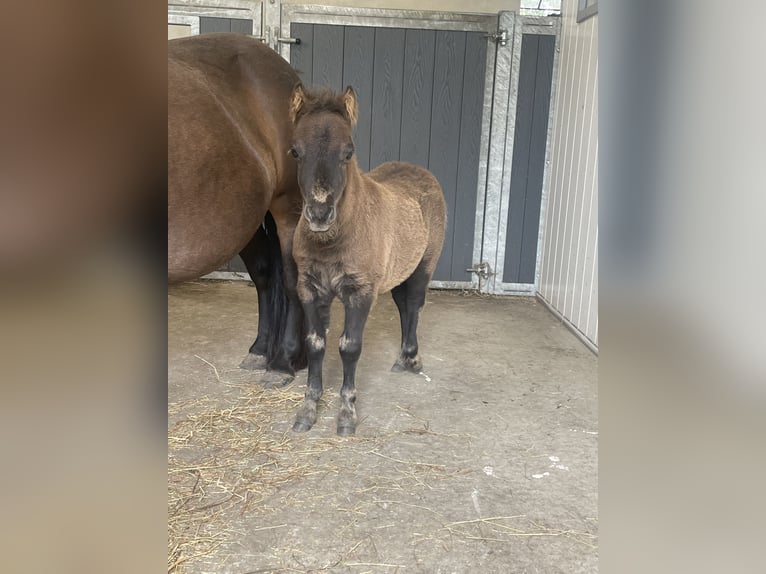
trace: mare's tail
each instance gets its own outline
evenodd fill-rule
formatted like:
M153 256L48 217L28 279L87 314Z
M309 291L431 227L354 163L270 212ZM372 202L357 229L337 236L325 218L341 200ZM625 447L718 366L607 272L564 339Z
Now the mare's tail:
M299 345L299 351L289 348L290 342L285 340L285 335L289 309L289 300L284 269L284 264L276 224L271 213L267 212L264 221L264 228L267 236L268 264L270 275L270 288L268 292L268 303L270 307L268 329L269 335L266 356L268 367L272 369L292 373L306 366L305 339L303 320L300 321L297 341L291 343ZM296 302L298 306L297 312L302 315L300 304ZM295 356L288 356L295 353Z
M266 262L269 275L268 304L271 311L267 314L269 321L267 326L269 335L267 342L266 357L268 366L277 370L290 370L287 364L283 347L284 338L289 302L284 282L284 270L280 244L277 232L276 224L271 213L267 212L265 216L263 226L266 236Z

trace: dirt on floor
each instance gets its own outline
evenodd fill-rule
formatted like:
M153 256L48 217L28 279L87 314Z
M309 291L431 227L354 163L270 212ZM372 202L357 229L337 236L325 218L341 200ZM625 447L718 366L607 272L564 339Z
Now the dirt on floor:
M197 281L168 289L169 448L169 572L235 574L263 572L583 573L597 572L597 359L535 299L490 297L433 290L420 321L419 338L424 367L421 375L389 372L399 352L399 317L389 294L380 297L368 321L357 377L359 423L356 437L340 438L335 435L342 367L335 343L342 331L343 309L335 304L324 367L325 390L315 428L302 435L290 430L305 387L305 370L283 389L263 386L264 373L237 368L255 336L257 313L256 290L246 282Z

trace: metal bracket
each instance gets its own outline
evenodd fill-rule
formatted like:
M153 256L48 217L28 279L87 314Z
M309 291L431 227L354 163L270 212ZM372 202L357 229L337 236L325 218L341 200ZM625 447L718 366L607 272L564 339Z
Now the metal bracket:
M301 39L299 38L295 38L289 37L285 38L277 36L276 39L277 43L301 45Z
M501 46L506 46L509 38L507 29L500 29L495 33L491 33L484 36L488 38L497 43Z
M479 262L481 263L476 264L470 268L466 269L466 272L473 273L477 274L481 279L486 280L490 278L493 274L488 263L484 262Z

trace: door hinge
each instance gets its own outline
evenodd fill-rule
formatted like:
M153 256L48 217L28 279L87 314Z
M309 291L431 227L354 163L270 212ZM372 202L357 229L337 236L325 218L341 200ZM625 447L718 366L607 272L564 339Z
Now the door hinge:
M489 38L493 41L501 46L506 46L509 38L507 29L500 29L496 32L485 35L485 37Z
M486 280L490 278L493 274L488 263L484 262L481 262L474 265L470 268L466 269L466 272L478 274L479 278Z

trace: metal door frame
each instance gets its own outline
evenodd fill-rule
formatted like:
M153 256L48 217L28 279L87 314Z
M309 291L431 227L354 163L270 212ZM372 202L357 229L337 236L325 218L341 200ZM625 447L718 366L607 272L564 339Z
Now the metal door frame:
M370 8L363 8L292 4L282 5L280 54L289 62L291 44L283 40L290 37L291 24L296 23L417 29L482 32L487 35L487 55L482 116L482 125L476 195L476 208L472 265L481 264L484 227L485 200L490 141L490 125L492 118L493 91L495 74L495 42L489 37L498 30L498 16L494 14L481 14ZM482 288L482 280L477 274L468 274L469 281L431 281L430 288L478 290Z
M492 142L490 153L491 173L493 177L487 181L487 210L493 216L485 218L484 259L490 264L491 276L481 291L494 294L535 295L539 285L550 172L551 139L555 120L555 103L559 62L561 17L541 17L519 16L511 12L500 12L500 29L512 30L512 50L503 51L499 48L496 68ZM524 34L551 35L555 38L545 157L535 268L535 278L533 283L506 283L502 281L504 270L505 248L508 220L508 203L510 199L510 189L521 59L521 42Z
M475 289L485 293L535 296L539 285L550 173L551 138L555 121L555 102L558 80L561 18L520 16L511 11L501 11L497 15L430 11L325 6L308 4L283 4L277 0L173 0L168 2L168 24L190 25L192 34L199 34L200 17L215 17L253 20L253 34L260 30L260 37L289 62L290 56L290 27L292 23L323 24L483 32L487 34L487 53L477 187L473 254L472 263L475 268L485 265L486 274L471 274L467 281L432 281L430 287L450 289ZM534 283L506 283L502 281L504 266L514 140L522 39L523 34L554 35L555 41L548 123ZM496 44L493 36L499 31L506 31L509 39L505 46ZM243 275L227 272L216 272L215 275Z
M192 35L198 35L200 31L200 17L224 18L248 20L253 21L253 35L268 41L267 33L268 29L264 24L266 13L266 3L262 0L173 0L168 2L168 24L187 25L191 27Z

